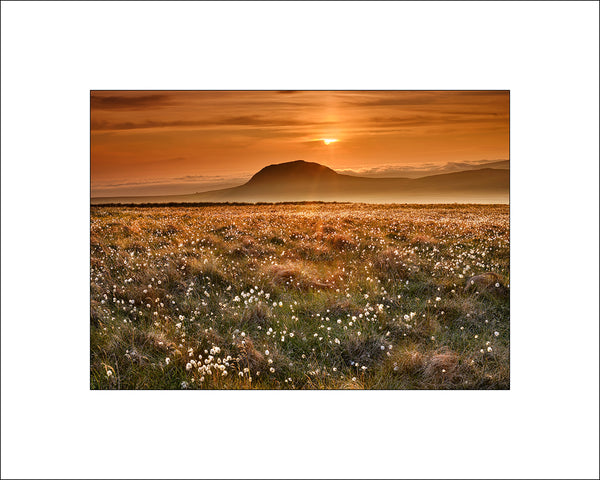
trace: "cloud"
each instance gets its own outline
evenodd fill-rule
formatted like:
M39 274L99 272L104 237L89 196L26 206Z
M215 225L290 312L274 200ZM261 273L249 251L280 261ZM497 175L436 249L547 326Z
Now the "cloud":
M92 186L92 197L152 195L189 194L232 187L241 185L250 179L251 174L245 175L229 176L219 175L188 175L172 177L165 177L144 179L133 181L124 180L101 182L95 182Z
M177 127L196 127L200 126L204 127L219 126L245 126L268 127L299 126L305 126L306 122L299 120L272 118L256 115L228 117L218 119L158 121L148 120L141 122L118 122L116 123L92 119L91 124L91 131L123 130ZM310 125L323 125L333 123L331 122L315 122Z
M377 178L394 177L416 178L421 177L484 168L492 168L509 169L509 160L478 160L476 161L454 162L448 162L444 164L425 163L416 165L400 165L390 164L373 167L368 167L356 169L335 169L338 173L355 176L361 176Z
M373 124L382 125L386 127L416 127L425 126L427 127L474 123L479 124L487 120L498 122L509 116L501 117L494 113L481 113L461 112L453 113L449 112L445 113L441 112L435 115L413 115L380 117L372 117L368 119L369 124Z
M462 105L473 102L480 104L485 97L490 101L497 101L500 97L508 97L509 91L492 90L490 91L409 91L372 91L358 92L354 97L344 101L345 105L364 107L405 106L450 105Z
M413 106L419 106L433 103L437 103L435 97L422 95L423 96L413 96L405 98L375 98L367 100L357 100L355 99L346 101L345 104L352 106L368 107L387 106L404 106L408 105Z
M90 98L90 104L92 109L105 110L140 110L154 108L158 108L173 104L171 96L163 94L157 94L134 96L101 96L95 95L92 91Z
M175 183L211 184L234 183L241 179L247 179L251 176L243 177L233 177L218 175L213 176L199 175L187 175L183 176L158 178L135 181L116 181L96 183L95 188L111 188L128 186L148 186L167 185Z

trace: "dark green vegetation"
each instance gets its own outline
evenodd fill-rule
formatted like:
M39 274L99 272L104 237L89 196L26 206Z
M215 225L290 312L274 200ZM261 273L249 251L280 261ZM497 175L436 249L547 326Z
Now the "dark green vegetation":
M91 389L259 388L264 389L364 388L374 389L509 389L509 206L459 205L416 205L317 204L235 205L185 207L91 207ZM465 289L468 277L485 272L499 273L500 281L486 286L479 283Z

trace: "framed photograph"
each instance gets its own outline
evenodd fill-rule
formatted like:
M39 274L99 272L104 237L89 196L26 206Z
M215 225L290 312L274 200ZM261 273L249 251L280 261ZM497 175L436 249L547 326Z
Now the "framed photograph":
M1 477L10 478L598 478L598 339L599 99L598 2L24 2L2 1L1 30L2 148Z

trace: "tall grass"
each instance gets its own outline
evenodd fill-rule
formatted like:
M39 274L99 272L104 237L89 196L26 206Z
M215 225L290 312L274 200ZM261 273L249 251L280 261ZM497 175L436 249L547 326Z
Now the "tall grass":
M283 205L211 205L191 207L92 207L91 224L90 384L92 389L321 389L509 389L509 219L507 206L444 205L434 206L335 204L287 204Z

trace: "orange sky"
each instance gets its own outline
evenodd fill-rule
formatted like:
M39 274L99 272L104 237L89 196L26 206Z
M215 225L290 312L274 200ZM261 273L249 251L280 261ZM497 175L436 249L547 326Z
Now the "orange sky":
M121 91L91 91L91 179L93 196L167 194L190 193L239 184L266 165L301 159L321 163L334 169L365 174L377 172L381 175L398 176L409 170L432 174L447 163L459 170L460 165L509 158L509 91ZM322 138L331 138L339 140L326 146Z

